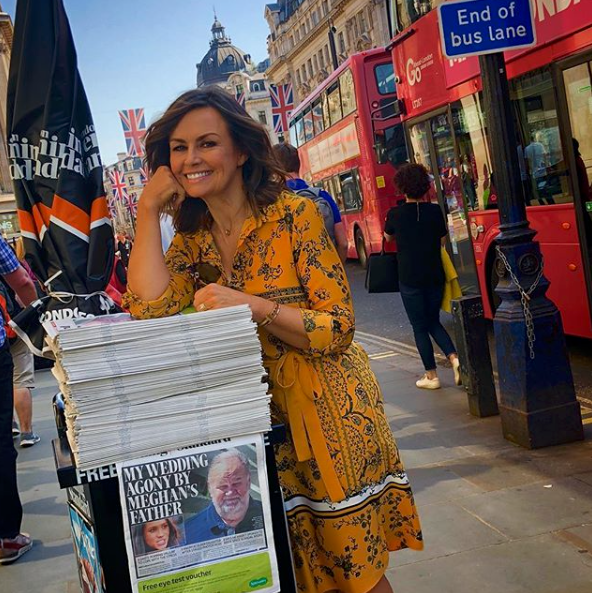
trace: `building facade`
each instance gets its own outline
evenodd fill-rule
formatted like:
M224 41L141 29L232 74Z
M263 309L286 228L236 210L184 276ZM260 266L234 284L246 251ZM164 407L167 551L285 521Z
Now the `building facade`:
M8 79L13 36L13 26L11 17L0 8L0 233L5 237L9 238L19 233L19 228L16 210L16 204L9 166L6 123L7 115L7 95Z
M147 179L141 157L129 156L125 153L118 153L118 161L111 165L104 167L104 173L103 177L106 195L111 206L110 208L113 219L114 232L134 238L135 222L138 201ZM126 199L118 199L110 175L115 170L119 171L121 181L125 186Z
M296 105L303 99L335 69L334 57L338 64L354 53L373 48L388 45L390 38L386 4L385 0L281 0L275 3L266 5L264 14L269 26L268 49L270 64L266 72L269 81L274 84L293 83ZM335 55L333 58L330 41L331 27L335 46Z
M259 65L253 62L250 55L233 45L220 21L215 17L211 30L210 48L204 57L197 65L197 88L211 84L219 85L242 102L245 108L250 115L265 126L273 143L277 142L278 138L273 128L272 122L271 103L265 71L268 65L267 59Z

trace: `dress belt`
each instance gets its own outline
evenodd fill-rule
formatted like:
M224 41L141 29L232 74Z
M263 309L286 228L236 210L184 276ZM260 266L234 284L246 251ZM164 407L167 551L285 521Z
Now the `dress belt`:
M266 361L275 385L280 388L282 392L274 394L280 399L279 403L287 412L292 437L298 461L307 461L314 456L330 499L334 502L345 500L345 494L335 469L334 464L329 452L315 404L315 396L322 397L322 387L316 369L303 355L295 351L289 351L276 361Z

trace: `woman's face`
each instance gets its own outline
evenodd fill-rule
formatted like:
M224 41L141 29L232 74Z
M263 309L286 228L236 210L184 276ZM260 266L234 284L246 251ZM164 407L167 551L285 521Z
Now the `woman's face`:
M171 170L189 197L207 200L231 195L243 191L241 167L248 157L239 151L232 139L226 122L217 110L211 107L202 107L194 110L185 115L173 131L169 141Z
M170 527L167 520L163 520L159 521L154 521L145 523L143 528L145 544L155 550L162 550L167 548L169 541L170 531Z

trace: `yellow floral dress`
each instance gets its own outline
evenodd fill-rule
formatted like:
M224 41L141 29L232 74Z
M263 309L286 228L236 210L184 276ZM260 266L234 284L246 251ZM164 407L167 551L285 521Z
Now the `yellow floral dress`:
M365 593L378 583L388 565L389 551L404 548L423 549L422 536L411 489L385 415L381 393L365 352L354 341L354 315L349 287L343 268L314 203L285 192L257 218L251 217L244 222L233 265L232 278L227 278L210 231L204 229L190 235L176 234L166 258L172 282L160 299L147 302L128 292L124 303L135 317L157 317L175 314L189 306L198 287L194 281L205 263L221 272L219 283L299 309L311 344L307 352L294 349L260 328L265 368L269 369L273 419L288 426L288 440L276 449L277 466L283 490L299 592L320 593L336 589L345 593Z

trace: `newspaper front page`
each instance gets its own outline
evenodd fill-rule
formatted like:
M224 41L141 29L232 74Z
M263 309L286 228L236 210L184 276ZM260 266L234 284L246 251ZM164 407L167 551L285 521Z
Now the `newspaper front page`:
M124 527L131 580L134 592L145 593L156 591L166 593L237 593L254 591L268 593L279 592L279 578L273 536L263 440L263 435L254 435L143 458L117 464Z

